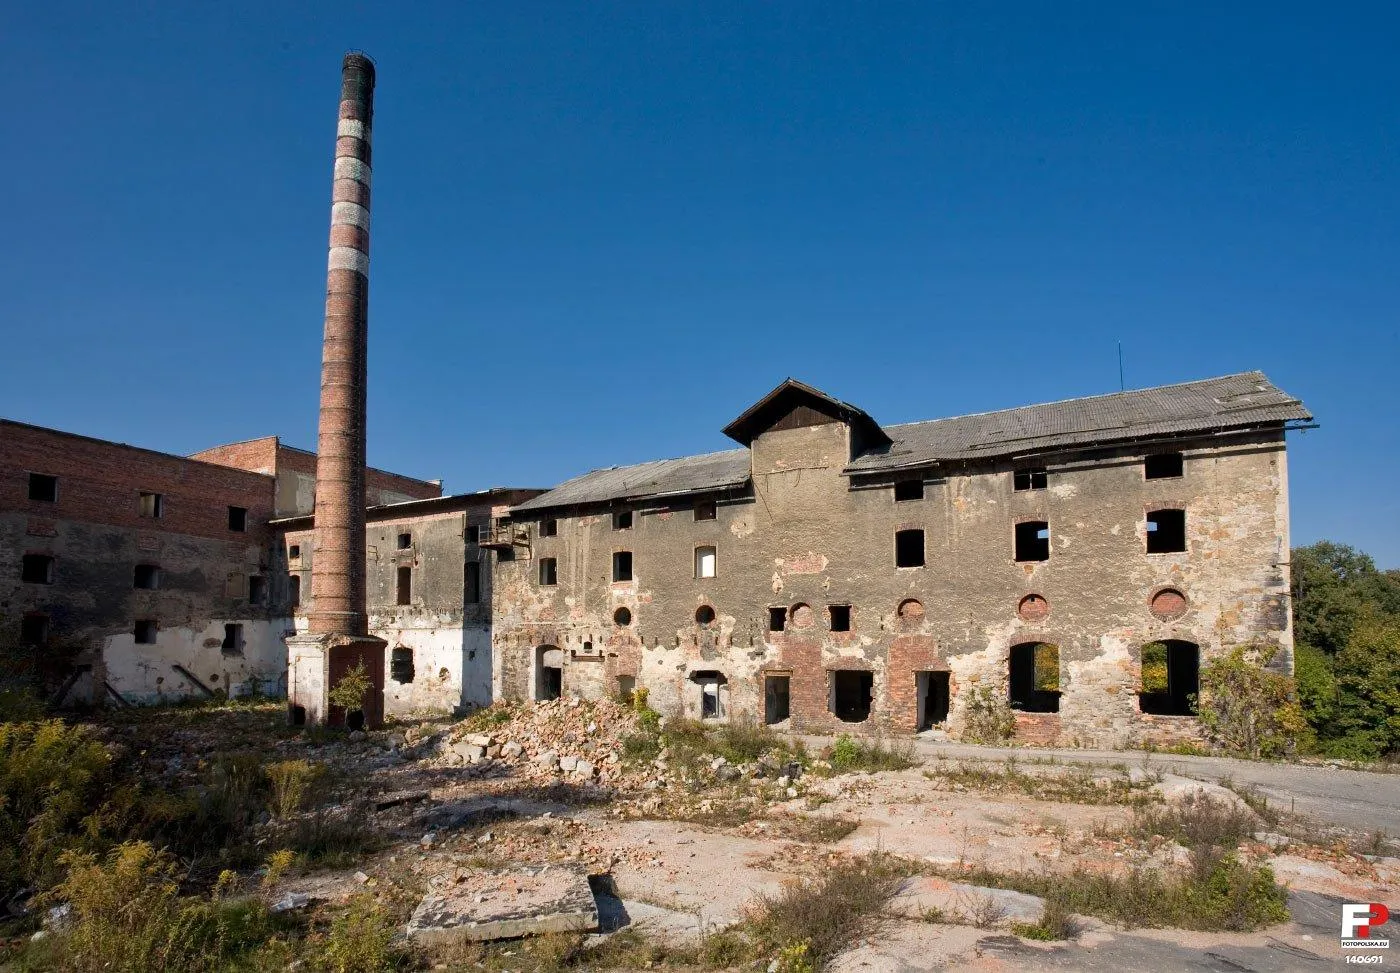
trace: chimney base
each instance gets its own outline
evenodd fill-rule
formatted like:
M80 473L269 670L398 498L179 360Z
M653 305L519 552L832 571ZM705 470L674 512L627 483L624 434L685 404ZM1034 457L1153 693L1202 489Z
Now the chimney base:
M286 638L288 653L288 719L292 725L347 727L351 729L375 729L383 725L386 640L375 637L300 633ZM328 695L344 675L362 662L371 684L360 710L347 713L343 708L330 706Z

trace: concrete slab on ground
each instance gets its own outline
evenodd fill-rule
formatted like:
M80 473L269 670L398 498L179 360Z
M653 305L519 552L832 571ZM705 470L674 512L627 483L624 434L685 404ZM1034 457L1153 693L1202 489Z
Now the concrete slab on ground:
M434 879L428 893L413 912L407 931L408 937L427 942L490 940L560 932L588 932L599 928L598 909L586 875L563 867L546 865L497 871L449 873Z

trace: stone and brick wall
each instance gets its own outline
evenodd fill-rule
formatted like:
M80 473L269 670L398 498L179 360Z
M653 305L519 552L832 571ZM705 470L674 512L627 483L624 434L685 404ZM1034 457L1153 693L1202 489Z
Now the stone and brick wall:
M1204 662L1239 643L1264 643L1280 648L1276 664L1291 670L1286 465L1282 430L1045 456L1022 465L1048 467L1047 488L1016 492L1011 461L926 472L923 499L895 502L892 476L852 482L841 470L851 456L848 426L835 422L767 431L752 442L752 486L719 497L716 520L696 520L693 497L636 502L630 530L613 530L613 504L546 512L527 524L531 545L495 567L495 681L501 698L528 698L535 690L540 650L561 649L565 690L593 697L617 691L621 676L634 676L661 711L699 715L700 689L694 673L718 671L726 678L728 718L763 719L763 675L790 672L792 722L801 729L912 732L917 719L916 673L947 672L951 698L950 731L960 730L967 688L984 684L1006 698L1010 647L1040 640L1060 647L1060 712L1019 714L1025 739L1110 745L1189 739L1197 730L1191 717L1146 716L1138 710L1142 644L1174 638L1197 644ZM860 726L841 723L830 711L834 672L868 670L874 679L872 716ZM1173 554L1146 554L1146 512L1169 507L1186 509L1187 551ZM1012 555L1015 523L1029 519L1049 522L1051 553L1047 561L1018 563ZM906 527L925 531L925 566L895 567L894 533ZM1183 477L1145 480L1143 455L1169 449L1185 453ZM1151 599L1167 588L1185 595L1184 611L1151 613ZM633 581L611 581L612 554L621 549L633 553ZM717 548L717 577L696 578L695 548ZM851 631L829 631L830 605L850 605ZM539 560L548 556L557 562L557 585L540 585ZM788 613L785 631L769 632L770 608ZM718 617L711 625L696 622L699 607L711 606ZM540 536L542 518L557 520L557 536ZM613 619L619 607L631 615L624 626Z

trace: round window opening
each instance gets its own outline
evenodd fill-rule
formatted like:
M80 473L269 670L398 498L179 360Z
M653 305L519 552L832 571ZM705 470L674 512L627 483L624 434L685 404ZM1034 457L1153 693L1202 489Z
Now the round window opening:
M626 626L631 623L632 617L630 610L625 607L619 607L614 613L613 618L616 625L621 626Z
M814 622L814 615L810 607L804 603L798 603L793 606L790 613L793 625L798 628L806 628L811 626Z
M1047 599L1037 594L1029 594L1021 599L1018 605L1018 614L1021 619L1028 622L1035 622L1044 619L1049 613L1050 607Z
M1156 617L1163 620L1172 620L1180 617L1186 613L1189 604L1184 594L1175 588L1166 588L1156 593L1152 598L1149 606L1152 614Z
M696 610L695 617L697 623L701 625L708 625L714 622L716 617L714 609L710 606L706 605L702 605Z
M898 604L897 615L900 621L907 623L914 624L922 621L925 613L923 604L916 599L907 599Z

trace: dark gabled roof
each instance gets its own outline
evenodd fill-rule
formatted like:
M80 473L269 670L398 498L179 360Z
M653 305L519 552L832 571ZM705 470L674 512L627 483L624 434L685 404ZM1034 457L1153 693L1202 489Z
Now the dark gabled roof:
M522 512L627 499L696 493L742 486L748 482L750 473L749 451L745 448L721 452L596 470L571 479L546 493L514 507L512 512Z
M755 403L722 430L724 434L746 446L751 445L753 439L771 426L774 421L797 405L804 405L857 427L865 434L865 441L869 443L888 443L888 437L875 420L864 411L853 405L839 400L816 388L789 377Z
M944 461L963 461L1002 457L1154 437L1235 430L1313 419L1303 403L1273 386L1262 372L1253 371L1211 379L965 416L885 427L892 440L891 446L859 456L845 470L851 474L930 465Z
M547 491L536 488L495 487L467 494L453 494L431 498L414 499L386 504L371 505L366 508L366 522L374 522L407 518L447 512L459 512L478 507L505 504L522 495L530 499ZM308 529L314 526L314 514L301 514L270 520L270 526L284 530Z

